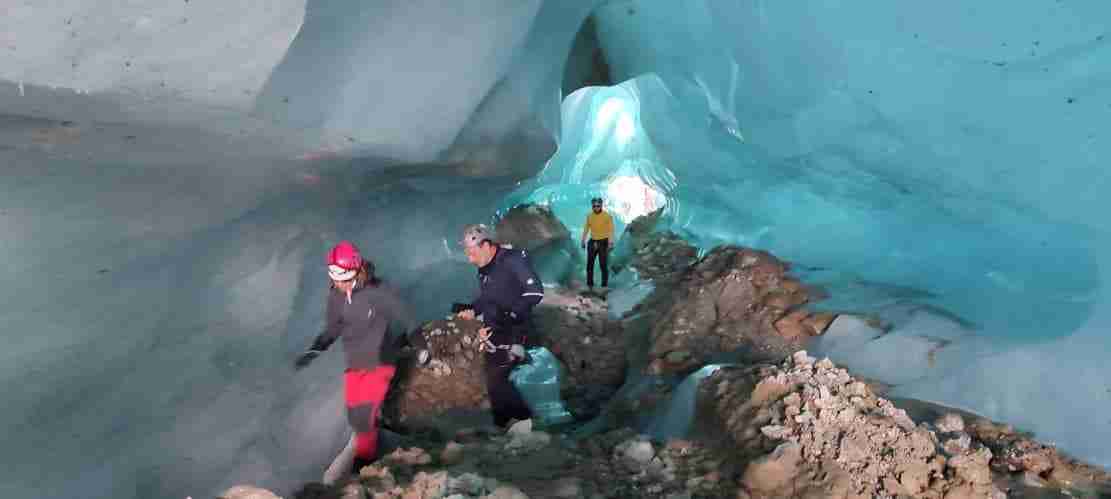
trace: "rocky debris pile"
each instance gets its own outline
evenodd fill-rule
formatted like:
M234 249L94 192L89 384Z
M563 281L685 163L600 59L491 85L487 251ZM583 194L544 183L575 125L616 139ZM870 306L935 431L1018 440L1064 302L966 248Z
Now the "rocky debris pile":
M483 370L484 357L477 347L477 333L482 324L475 320L448 319L429 322L423 326L421 332L428 345L430 359L423 365L419 365L416 358L401 362L389 396L383 406L383 418L389 427L415 429L423 426L432 428L435 419L454 409L475 409L488 406Z
M499 241L511 244L515 247L530 251L556 241L568 241L571 236L569 231L550 209L544 206L528 204L522 204L512 208L498 221L495 227L495 232Z
M740 482L746 498L803 497L813 494L828 497L1006 498L994 484L988 463L994 455L990 449L966 438L941 438L925 424L916 425L904 411L872 393L869 388L827 359L817 362L802 350L780 366L764 365L747 368L724 368L709 377L702 385L716 401L718 415L743 454L750 459Z
M698 250L673 232L651 233L643 237L634 238L630 243L632 250L630 265L642 279L654 280L662 284L676 279L679 273L697 259Z
M687 373L704 365L721 352L744 351L752 361L777 360L802 347L807 338L823 333L835 316L828 313L810 313L799 307L809 301L807 289L798 281L787 275L788 266L767 252L732 246L724 246L716 248L684 272L676 287L657 310L659 315L651 332L650 371L655 374Z
M736 484L739 468L728 451L687 440L673 439L663 443L654 441L627 428L623 428L583 441L581 446L593 459L588 463L594 469L590 488L602 492L595 497L662 497L674 499L696 497L735 497Z
M943 432L950 437L950 441L964 442L970 439L982 443L992 451L991 468L998 473L1008 475L1015 482L1026 487L1071 489L1104 497L1111 496L1111 474L1097 467L1082 463L1061 453L1053 446L1040 443L1018 432L1010 425L998 424L984 418L975 418L967 426L959 415L951 413L940 417L935 424L939 432Z
M296 499L429 498L588 498L597 499L635 497L678 499L697 497L735 498L737 466L731 462L728 453L690 441L674 440L663 443L653 441L626 428L576 441L536 431L528 421L518 423L505 433L478 429L461 431L449 442L427 442L424 446L398 449L374 464L363 468L346 482L331 486L307 484L296 495Z
M624 382L627 364L625 353L622 324L609 318L607 304L600 299L558 289L546 290L545 302L534 311L534 323L541 336L541 342L564 366L564 375L561 379L561 395L569 411L578 419L588 418L597 414L603 404L608 401Z

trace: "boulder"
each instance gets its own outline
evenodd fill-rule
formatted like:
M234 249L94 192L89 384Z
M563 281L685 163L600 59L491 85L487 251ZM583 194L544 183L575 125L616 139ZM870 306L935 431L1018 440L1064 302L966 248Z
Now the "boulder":
M515 247L531 251L557 241L569 240L571 236L569 231L559 219L545 206L529 204L522 204L512 208L498 221L495 227L495 231L498 241L511 244Z
M697 259L698 250L676 234L669 232L662 232L633 237L628 244L631 250L630 265L638 274L640 278L656 281L658 285L666 285L675 280L692 263Z
M445 420L444 415L456 410L476 410L489 406L483 373L484 357L477 347L477 332L481 325L480 321L470 320L448 319L429 322L422 327L421 331L428 345L430 359L423 366L411 358L399 363L393 386L383 408L383 418L390 427L412 430L434 427L436 419Z
M624 382L627 364L622 323L609 318L605 302L595 297L586 297L567 290L549 289L546 293L545 301L534 310L534 322L542 343L564 366L561 382L561 395L570 411L579 419L595 416L603 404L608 401Z
M651 332L652 343L649 368L653 374L687 373L707 363L714 357L724 352L743 352L749 361L777 360L802 346L808 338L822 333L834 318L828 313L812 314L799 307L809 301L807 289L787 274L787 265L766 252L732 246L717 247L683 273L669 299L657 307L659 316Z

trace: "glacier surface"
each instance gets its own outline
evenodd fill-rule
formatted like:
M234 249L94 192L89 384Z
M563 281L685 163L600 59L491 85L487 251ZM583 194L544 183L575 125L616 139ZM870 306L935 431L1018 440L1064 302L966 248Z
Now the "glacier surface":
M339 397L338 354L294 376L288 363L318 330L325 283L318 263L338 238L356 240L428 319L471 292L472 272L453 245L458 228L527 201L549 205L577 234L590 196L607 196L622 227L639 214L663 208L663 225L703 247L730 242L766 249L792 262L796 273L831 292L825 308L875 313L892 327L884 335L845 320L819 343L833 359L894 384L897 393L967 408L1018 426L1097 464L1109 466L1111 350L1111 225L1099 197L1109 189L1111 90L1111 5L1098 0L911 4L809 0L801 4L765 1L476 1L457 6L425 1L186 1L153 7L138 2L18 1L0 6L0 243L4 337L0 377L6 401L0 424L6 437L0 491L11 497L197 497L246 481L284 491L316 477L347 439ZM587 18L614 85L581 87L582 59L563 70ZM679 404L649 424L661 435L680 433L687 411Z

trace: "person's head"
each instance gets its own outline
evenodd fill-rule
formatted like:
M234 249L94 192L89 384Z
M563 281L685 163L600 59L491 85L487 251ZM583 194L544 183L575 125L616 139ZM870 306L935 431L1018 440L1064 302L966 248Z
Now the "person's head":
M464 227L463 236L460 242L463 248L469 262L478 267L483 267L490 263L496 255L497 249L497 244L493 241L493 236L489 228L481 224L475 224Z
M603 201L601 197L597 197L592 199L591 203L592 207L592 211L595 213L601 213L603 208Z
M349 241L340 241L329 253L327 259L327 269L333 288L349 293L359 286L377 283L373 264L368 260L363 259L357 247Z

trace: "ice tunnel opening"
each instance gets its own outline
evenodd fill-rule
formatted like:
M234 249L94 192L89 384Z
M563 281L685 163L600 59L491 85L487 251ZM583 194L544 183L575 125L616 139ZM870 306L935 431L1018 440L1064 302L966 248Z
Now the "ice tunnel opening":
M463 8L420 2L289 1L278 2L262 16L236 1L97 6L65 1L49 7L13 5L0 20L6 46L0 61L0 159L6 167L0 189L4 289L2 319L16 338L2 356L8 408L0 419L12 443L0 490L11 497L159 497L212 489L241 479L285 489L314 477L345 429L333 374L341 363L333 351L315 370L293 377L287 363L319 328L325 281L318 268L327 245L344 237L363 243L389 278L430 318L443 310L445 297L466 298L474 277L454 243L458 228L526 202L550 206L576 237L592 196L608 198L621 230L637 216L663 209L657 229L675 231L702 249L729 243L765 249L792 262L801 280L827 288L831 298L814 305L836 311L881 312L900 334L886 334L861 321L837 321L817 349L869 376L896 380L902 394L958 406L1035 431L1080 456L1108 465L1107 387L1110 226L1098 207L1107 187L1108 56L1107 5L1101 2L988 2L974 11L956 0L925 7L887 2L849 10L835 2L738 4L734 2L480 2ZM624 272L610 310L626 311L653 289ZM407 158L402 171L343 158L379 148ZM550 271L562 283L580 274L575 244ZM559 145L536 176L546 150L532 144Z

